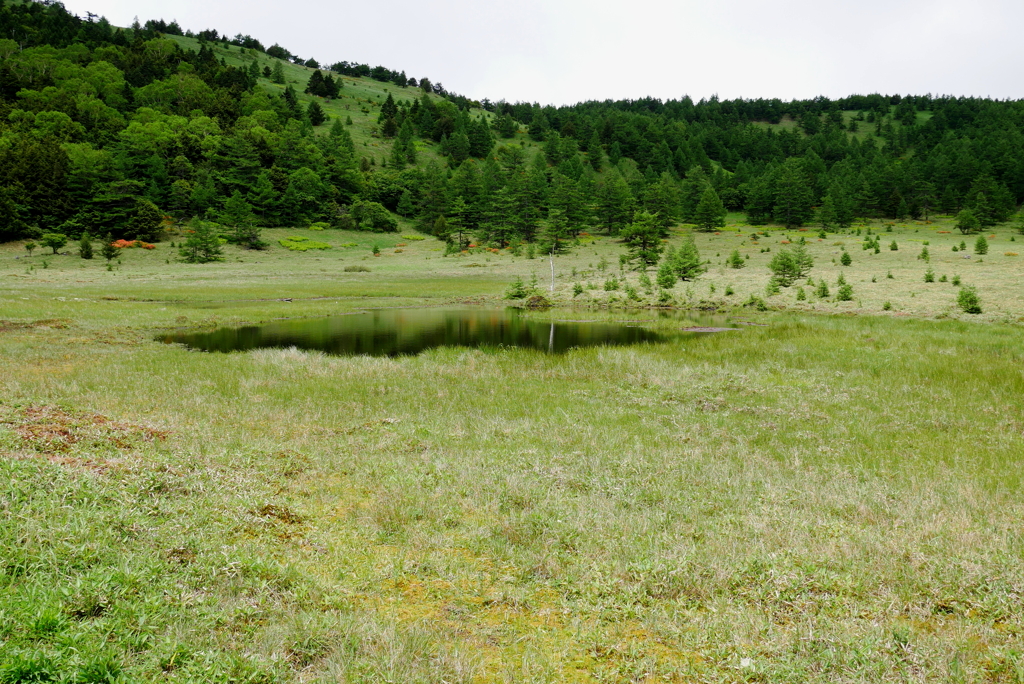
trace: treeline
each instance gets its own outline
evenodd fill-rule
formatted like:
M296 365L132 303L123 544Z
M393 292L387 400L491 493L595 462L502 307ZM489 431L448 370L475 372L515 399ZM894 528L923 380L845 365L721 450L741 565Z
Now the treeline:
M970 206L993 221L1004 220L1024 198L1024 102L952 97L909 97L871 95L832 100L825 98L785 103L777 100L692 101L688 98L663 102L656 99L592 102L560 108L499 102L495 111L528 126L531 138L542 142L552 135L571 139L586 150L604 150L613 164L622 158L633 159L643 171L685 178L698 166L708 175L728 208L747 211L754 222L777 221L791 225L812 220L812 209L827 204L836 209L840 225L847 224L852 216L901 218L925 216L934 211L952 212ZM806 189L794 203L787 198L793 184ZM794 125L782 129L760 123L780 123L787 116ZM843 111L856 112L851 120Z
M835 101L777 102L657 101L588 103L560 108L498 102L490 125L499 138L511 138L522 124L541 150L535 155L515 143L498 146L497 153L478 160L454 150L448 135L447 167L399 171L400 156L390 169L371 175L366 195L399 213L417 219L421 228L459 244L471 239L502 245L534 241L557 245L587 229L619 234L640 210L653 214L662 230L682 220L708 230L719 226L725 209L745 211L752 224L775 222L794 227L814 221L830 229L846 229L856 217L909 219L969 209L984 228L1009 219L1024 193L1024 138L1020 135L1024 103L973 99L920 97L906 98L871 95ZM789 116L794 125L780 127L749 119L767 112L780 121ZM429 132L413 127L413 133L423 136ZM456 150L467 149L463 139Z
M94 16L74 17L58 3L0 4L0 62L0 240L58 231L75 238L82 231L150 241L159 237L161 223L195 216L232 225L273 226L323 222L339 227L394 231L396 212L460 249L472 240L501 246L537 242L556 250L584 230L620 233L640 210L661 232L682 220L709 230L720 225L726 209L746 211L751 222L797 225L813 221L842 230L857 217L917 218L969 208L983 227L1008 219L1024 196L1024 103L949 97L854 96L838 100L644 100L589 102L560 108L498 101L487 115L471 115L469 101L450 94L423 78L420 97L382 103L375 133L393 142L384 165L359 155L343 122L328 122L317 99L303 107L290 85L277 97L256 86L261 77L284 82L278 59L237 69L217 59L212 46L225 40L257 51L263 46L246 35L229 40L212 30L201 32L200 51L186 51L162 35L182 28L159 20L121 30ZM332 71L410 85L403 73L343 62L313 72L305 91L319 99L337 97L340 81ZM288 51L273 45L265 53L300 62ZM428 148L440 153L441 162L423 163ZM521 145L522 127L538 147Z

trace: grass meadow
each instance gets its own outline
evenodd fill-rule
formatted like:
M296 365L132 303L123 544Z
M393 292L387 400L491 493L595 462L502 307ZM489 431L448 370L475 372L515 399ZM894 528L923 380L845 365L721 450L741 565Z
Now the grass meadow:
M881 236L881 252L860 249L864 236L754 228L733 222L719 233L695 236L710 272L669 292L676 307L701 309L739 330L629 348L589 348L554 356L533 351L444 348L402 358L334 357L288 349L209 355L151 341L161 331L344 313L364 308L477 302L494 306L517 275L563 307L531 316L629 318L668 332L686 324L647 308L658 296L617 265L622 246L612 238L585 236L570 255L556 257L553 294L549 260L480 250L445 258L436 239L335 231L267 230L272 249L249 253L227 245L225 262L201 265L180 264L168 239L153 250L129 249L107 270L103 262L0 245L0 680L98 682L1024 682L1024 508L1020 466L1024 440L1021 259L1008 255L1023 238L1004 226L991 233L989 254L976 256L945 219L931 223L863 224ZM766 291L772 254L803 236L816 262L810 276L834 286L840 271L855 289L852 302ZM977 288L984 313L965 315L955 306L957 289L942 274ZM330 250L283 250L277 240L298 235L329 243ZM750 258L740 270L723 264L733 249ZM765 300L768 311L741 306L752 294Z

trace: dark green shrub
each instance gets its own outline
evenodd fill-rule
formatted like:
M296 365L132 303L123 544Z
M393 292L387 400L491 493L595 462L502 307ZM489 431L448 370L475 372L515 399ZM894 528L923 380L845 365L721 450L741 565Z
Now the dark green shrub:
M516 278L505 291L504 296L505 299L524 299L532 293L532 288L528 287L523 281L521 277L517 276Z
M980 305L980 299L974 286L968 286L962 288L959 292L957 300L957 304L965 313L972 314L978 314L982 313L982 309Z

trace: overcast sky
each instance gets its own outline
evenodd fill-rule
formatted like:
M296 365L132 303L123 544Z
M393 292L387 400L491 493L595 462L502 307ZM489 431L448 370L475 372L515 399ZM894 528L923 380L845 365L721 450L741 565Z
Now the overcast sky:
M652 0L379 0L375 2L226 0L64 0L67 8L83 17L88 10L105 16L115 25L129 25L134 18L176 20L186 29L214 28L223 33L252 35L268 46L276 42L295 53L327 63L344 60L384 66L443 83L448 90L479 99L565 104L591 99L710 97L732 98L842 96L855 93L945 94L1024 98L1024 39L1024 3L1020 0L843 0L679 0L671 3Z

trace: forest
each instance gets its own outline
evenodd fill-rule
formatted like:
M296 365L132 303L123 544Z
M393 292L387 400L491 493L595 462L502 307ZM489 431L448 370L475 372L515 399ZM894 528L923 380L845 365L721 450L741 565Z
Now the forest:
M750 223L795 226L813 223L842 232L857 218L920 218L967 209L980 229L1008 220L1024 196L1024 106L1023 102L941 96L857 95L837 100L641 100L588 102L563 107L471 100L425 78L406 78L406 71L343 61L327 65L244 35L232 39L211 28L195 33L159 19L121 29L94 15L78 18L57 2L0 2L0 152L0 240L33 239L50 232L77 238L84 232L120 239L159 240L164 227L199 219L215 223L246 245L259 248L258 228L323 222L338 228L394 232L399 215L458 250L473 241L502 247L527 242L555 251L584 231L619 234L641 209L663 230L682 221L707 231L721 227L726 211L744 211ZM374 102L378 115L370 133L388 149L380 164L353 144L350 122L325 115L322 105L343 91L342 76L416 87L422 95ZM301 95L289 84L279 96L264 86L284 83L282 64L308 66L309 77ZM229 66L213 47L230 47L247 55L248 67ZM171 36L198 37L199 51L183 49Z

